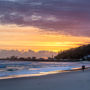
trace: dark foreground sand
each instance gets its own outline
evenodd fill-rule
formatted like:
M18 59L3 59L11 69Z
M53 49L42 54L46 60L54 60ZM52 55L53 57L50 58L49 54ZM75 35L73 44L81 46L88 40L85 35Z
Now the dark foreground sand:
M79 71L65 72L66 73L56 74L43 76L37 77L20 78L15 79L1 80L0 81L0 90L90 90L90 69L86 70L84 71L86 72Z

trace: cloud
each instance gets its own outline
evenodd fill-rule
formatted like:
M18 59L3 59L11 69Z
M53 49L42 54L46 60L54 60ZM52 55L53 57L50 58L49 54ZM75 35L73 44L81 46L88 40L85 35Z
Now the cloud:
M59 33L64 32L62 33L67 34L79 36L90 36L90 24L89 26L90 20L90 0L0 0L0 23L3 24L16 24L22 26L32 26L44 29L48 31L48 30L52 32L52 31L61 32Z
M53 54L54 56L58 54L54 52L45 51L41 51L35 52L31 50L25 51L11 50L0 50L0 58L5 58L13 56L22 57L35 57L39 58L48 57L46 58L51 57L52 57Z

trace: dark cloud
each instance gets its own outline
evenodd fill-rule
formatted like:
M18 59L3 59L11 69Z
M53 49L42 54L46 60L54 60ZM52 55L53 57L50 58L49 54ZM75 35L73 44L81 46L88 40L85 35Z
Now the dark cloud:
M47 30L59 32L62 32L66 34L85 36L90 36L90 24L89 26L90 20L90 0L0 0L0 23L3 24L16 24L22 26L33 26Z

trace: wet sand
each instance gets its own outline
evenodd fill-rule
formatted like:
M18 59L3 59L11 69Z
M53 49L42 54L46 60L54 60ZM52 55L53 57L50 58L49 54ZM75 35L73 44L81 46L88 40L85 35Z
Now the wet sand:
M56 74L49 75L36 77L30 77L18 78L14 79L0 80L0 90L90 90L90 69L86 69L88 70L85 70L85 72L81 71L82 70L77 71L67 72Z

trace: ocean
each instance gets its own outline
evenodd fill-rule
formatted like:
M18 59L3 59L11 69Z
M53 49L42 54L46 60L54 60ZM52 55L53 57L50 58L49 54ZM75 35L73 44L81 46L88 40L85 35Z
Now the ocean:
M82 62L40 62L26 61L10 61L0 60L0 79L6 79L13 78L24 77L37 76L49 74L55 73L62 72L65 70L71 70L77 68L82 68L80 67L84 64L86 67L90 67L90 62L86 61Z

